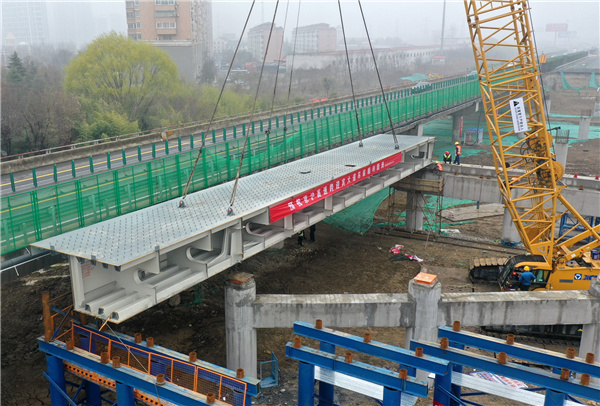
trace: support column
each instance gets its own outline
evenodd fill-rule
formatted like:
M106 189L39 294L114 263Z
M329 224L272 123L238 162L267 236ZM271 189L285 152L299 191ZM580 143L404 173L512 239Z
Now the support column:
M85 381L85 389L86 399L87 405L92 406L102 406L101 391L101 387L96 383L89 381Z
M48 374L49 377L55 385L50 382L50 397L52 406L67 406L67 401L63 395L66 391L66 382L63 361L61 358L49 354L46 355Z
M232 276L226 284L225 295L226 350L227 368L233 370L243 368L246 376L257 378L257 337L254 325L253 309L252 305L256 297L256 286L252 275L247 273L237 273Z
M502 234L501 239L504 244L510 245L520 243L521 239L517 229L514 223L511 215L508 209L506 207L504 210L503 223Z
M314 365L310 364L300 361L299 364L298 387L298 406L314 406L314 383L315 369Z
M581 337L579 353L579 357L585 359L587 354L590 353L595 354L596 363L600 357L600 309L596 308L592 318L598 322L594 323L583 325L582 335ZM592 296L600 298L600 280L596 278L591 281L589 292ZM600 379L592 377L591 382L600 386Z
M413 191L408 191L407 194L406 224L406 229L411 232L423 229L423 211L425 203L424 194L423 192Z
M408 130L406 133L408 135L423 136L423 124L417 124L417 126Z
M560 143L558 139L556 139L554 145L554 149L556 157L556 161L563 165L564 168L566 168L567 159L568 153L568 149L569 145L568 142L568 138L566 144L565 142L561 142Z
M135 406L134 391L132 387L123 383L116 382L116 387L117 401L119 406Z
M580 118L579 124L579 128L578 139L581 140L586 140L588 139L590 123L591 117L583 115Z
M382 406L396 406L401 404L401 396L402 392L398 391L398 390L386 387L384 387L383 394L383 399Z
M456 142L462 143L461 124L463 116L461 115L454 115L453 113L452 118L452 145Z
M319 381L319 397L318 406L332 406L334 403L335 386L331 384L325 382ZM324 342L320 342L320 350L331 354L335 354L335 345L328 343Z
M594 117L600 117L600 96L596 96L596 98L594 108L594 114L593 112Z
M504 211L503 224L502 236L501 238L503 243L508 245L512 245L514 243L521 243L521 238L516 227L508 209L506 207ZM512 198L513 200L523 195L525 190L521 189L512 189Z
M405 347L409 348L411 339L437 342L438 316L438 307L441 295L441 284L436 280L433 284L429 285L417 282L414 278L409 282L408 291L409 299L415 302L415 312L413 316L414 326L406 329L405 343ZM427 371L417 370L416 378L428 381L428 375Z

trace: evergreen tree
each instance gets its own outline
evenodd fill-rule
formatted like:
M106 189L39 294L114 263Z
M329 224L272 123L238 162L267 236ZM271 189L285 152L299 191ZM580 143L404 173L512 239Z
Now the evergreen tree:
M16 51L9 58L8 71L7 78L10 83L17 84L23 82L27 77L27 70L24 65L22 61L18 55Z

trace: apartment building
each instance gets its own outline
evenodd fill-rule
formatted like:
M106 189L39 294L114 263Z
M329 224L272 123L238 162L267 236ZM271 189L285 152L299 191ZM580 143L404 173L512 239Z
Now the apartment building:
M269 44L269 36L271 28L271 23L264 23L250 29L248 32L248 49L257 61L262 61L263 57L265 58L265 63L269 63L274 62L281 58L284 58L281 49L283 43L284 31L282 27L274 26ZM269 45L267 55L265 56L265 49L268 43Z
M332 52L336 51L337 39L337 29L324 23L320 23L301 27L294 29L292 34L293 38L292 41L295 41L295 49L297 54L308 53L317 53Z
M126 2L126 14L128 30L128 36L134 40L151 42L156 46L168 52L177 64L181 76L189 80L195 80L199 78L204 61L211 58L212 38L212 10L210 0L132 0Z

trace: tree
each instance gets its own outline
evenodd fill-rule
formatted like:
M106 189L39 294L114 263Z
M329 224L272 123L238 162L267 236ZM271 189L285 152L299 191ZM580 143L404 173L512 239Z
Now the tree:
M88 111L88 116L93 117L100 107L106 112L118 111L126 116L129 122L133 123L137 121L142 129L147 129L152 113L153 102L160 96L170 96L176 93L181 85L176 66L167 53L148 43L138 42L117 33L113 32L99 37L74 59L66 69L65 89L83 99L82 104L93 111Z
M27 70L22 61L18 55L16 51L9 57L8 70L8 78L7 78L9 82L15 84L23 82L27 77Z

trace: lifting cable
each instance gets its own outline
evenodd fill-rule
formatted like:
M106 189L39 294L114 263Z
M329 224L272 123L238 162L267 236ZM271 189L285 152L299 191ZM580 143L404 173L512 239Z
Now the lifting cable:
M253 0L239 40L235 50L220 92L207 128L207 133L211 129L217 110L220 101L224 92L225 87L233 66L233 64L241 43L250 18L256 0ZM179 208L185 207L184 200L188 193L194 173L205 145L205 137L202 137L202 142L190 174L185 187L183 191L181 199L179 203Z
M342 13L341 4L341 0L338 0L338 5L341 23L342 32L344 41L345 51L347 62L348 69L349 73L350 84L352 92L353 103L357 125L357 129L359 137L359 147L363 147L363 137L360 128L360 122L358 114L358 107L356 103L356 99L353 84L351 69L349 58L347 43Z
M365 29L375 69L379 83L381 92L385 106L390 125L391 130L393 137L394 143L394 147L397 151L399 148L398 140L395 133L394 126L391 116L390 110L387 102L387 98L385 93L383 87L375 56L366 22L363 11L362 5L360 0L358 0L358 4L360 9L361 15Z
M268 38L266 45L257 86L254 100L248 125L248 133L250 130L250 126L254 117L255 109L264 70L265 63L267 56L274 26L278 8L279 0L277 0L272 20ZM243 146L240 155L239 163L233 188L227 213L230 216L234 214L233 210L233 206L235 199L245 153L248 142L249 134L247 133L245 137Z
M271 103L271 108L269 112L269 120L272 117L273 113L276 94L278 79L279 73L279 69L281 65L281 60L283 49L284 42L282 39L281 45L279 51L277 67L273 92ZM289 5L289 0L287 2L284 20L283 29L284 34L286 27ZM270 120L269 125L265 133L268 137L271 131L271 122Z
M290 74L288 90L287 98L286 103L286 109L285 112L287 117L290 109L290 101L293 73L295 57L296 48L298 32L299 23L299 19L301 4L301 0L298 0L298 11L296 24L296 28L294 38L294 42L292 54L292 62L290 70ZM283 133L284 140L286 136L287 127L284 123ZM287 69L287 63L286 65L286 71Z

